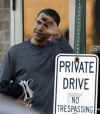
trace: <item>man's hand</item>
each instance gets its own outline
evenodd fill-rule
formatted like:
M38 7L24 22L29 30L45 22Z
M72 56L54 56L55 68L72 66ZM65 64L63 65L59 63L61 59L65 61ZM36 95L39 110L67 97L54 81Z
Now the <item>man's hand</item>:
M50 26L49 27L47 30L49 34L50 32L51 36L49 39L50 41L51 39L51 41L56 39L60 37L60 31L56 23L55 22Z

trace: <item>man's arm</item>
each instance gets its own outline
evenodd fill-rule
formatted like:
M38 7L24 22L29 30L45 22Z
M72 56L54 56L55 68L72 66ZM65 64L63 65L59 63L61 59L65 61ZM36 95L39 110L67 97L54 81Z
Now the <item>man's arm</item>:
M4 62L2 66L1 77L0 76L0 81L6 80L10 81L12 77L14 74L14 62L11 50L9 50L5 57Z
M14 56L12 49L10 49L6 55L5 58L3 65L3 66L0 79L0 93L1 93L5 95L10 96L14 98L20 97L19 96L22 92L22 87L17 83L16 83L14 79L15 75L15 63L14 58L13 54Z

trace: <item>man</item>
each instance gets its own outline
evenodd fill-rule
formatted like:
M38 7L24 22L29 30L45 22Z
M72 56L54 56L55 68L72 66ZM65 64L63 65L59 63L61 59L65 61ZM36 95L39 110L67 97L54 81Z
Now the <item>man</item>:
M60 17L56 11L52 9L44 9L39 12L39 13L35 22L34 29L34 34L31 40L26 41L20 44L16 45L9 49L9 50L6 57L2 74L1 81L1 93L3 93L17 98L21 95L23 87L24 89L25 95L29 89L30 92L27 93L31 95L26 95L28 96L26 97L31 96L32 102L32 107L35 109L47 114L52 114L53 112L53 98L54 80L55 60L55 56L60 53L72 53L73 51L64 37L58 38L57 39L53 41L49 41L49 40L55 38L60 35L59 34L58 26L60 22Z

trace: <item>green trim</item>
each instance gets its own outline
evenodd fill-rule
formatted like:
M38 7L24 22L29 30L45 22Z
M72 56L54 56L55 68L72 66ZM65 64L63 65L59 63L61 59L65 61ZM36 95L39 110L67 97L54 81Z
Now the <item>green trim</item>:
M86 36L85 38L86 34L85 36L86 32L86 0L76 0L75 3L75 34L74 39L75 37L74 42L74 52L78 54L80 53L81 55L83 52L83 55L86 51Z

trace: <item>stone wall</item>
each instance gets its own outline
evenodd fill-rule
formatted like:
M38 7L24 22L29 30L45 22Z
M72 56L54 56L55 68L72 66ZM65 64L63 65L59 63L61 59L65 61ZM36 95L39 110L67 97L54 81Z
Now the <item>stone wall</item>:
M2 64L5 54L7 51L10 44L10 0L0 0L0 66Z

